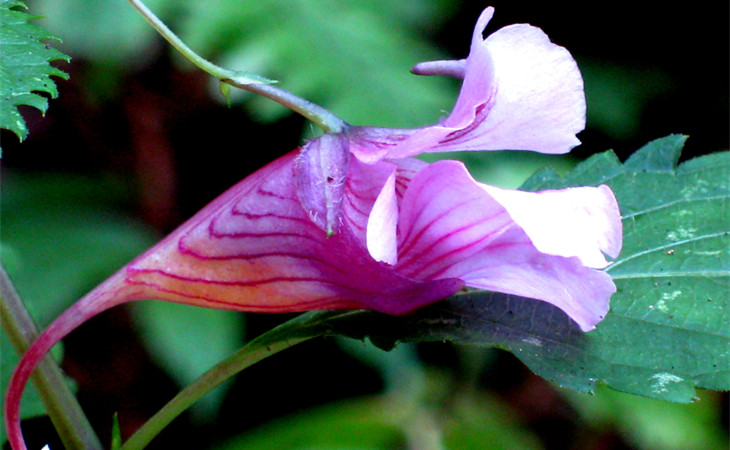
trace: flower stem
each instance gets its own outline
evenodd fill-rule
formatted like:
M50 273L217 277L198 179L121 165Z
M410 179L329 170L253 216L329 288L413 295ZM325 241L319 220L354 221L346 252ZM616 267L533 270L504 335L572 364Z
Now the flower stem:
M351 315L353 311L317 311L303 314L267 332L251 341L238 351L211 369L179 393L140 428L123 444L120 450L135 450L144 448L155 436L178 416L203 396L236 374L258 362L283 350L316 337L327 334L331 327L330 321L345 318Z
M319 126L327 133L335 133L344 130L347 126L346 122L320 106L299 97L283 89L273 86L274 81L251 73L226 69L216 65L203 58L192 50L151 11L139 0L128 0L157 31L163 37L185 57L202 70L215 77L223 83L267 97L300 114Z
M315 336L280 342L274 345L264 347L247 345L233 355L217 365L179 393L166 405L161 409L130 437L122 446L120 450L142 449L173 420L203 396L237 373L265 358L297 344L312 338Z
M64 445L68 449L97 449L102 447L100 442L74 395L67 384L62 371L52 357L46 356L38 365L32 377L32 382L39 393L48 414ZM39 332L33 320L25 307L3 265L0 262L0 316L2 327L18 354L22 355L34 341L38 338Z

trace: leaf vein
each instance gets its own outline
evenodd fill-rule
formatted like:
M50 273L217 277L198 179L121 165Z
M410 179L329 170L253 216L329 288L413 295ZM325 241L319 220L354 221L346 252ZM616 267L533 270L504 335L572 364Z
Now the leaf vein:
M720 232L694 237L683 240L673 242L657 247L645 250L628 256L622 259L616 260L607 270L609 273L617 267L629 261L645 255L677 247L686 244L701 241L707 239L715 238L724 236L728 234L727 230Z
M730 195L719 195L715 196L702 197L690 198L685 198L677 200L672 201L667 203L631 213L630 214L622 215L622 219L626 219L635 217L641 215L661 210L679 204L688 202L709 201L718 200L722 200L730 198Z

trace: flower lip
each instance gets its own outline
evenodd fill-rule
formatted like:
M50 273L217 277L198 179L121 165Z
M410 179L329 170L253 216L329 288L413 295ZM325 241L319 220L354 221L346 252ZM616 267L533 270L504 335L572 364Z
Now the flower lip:
M459 278L470 287L543 300L562 309L586 331L592 329L606 314L610 297L616 290L610 275L597 269L606 265L603 253L616 257L620 250L622 229L620 215L614 195L607 186L569 188L556 191L528 192L506 190L480 183L473 179L462 162L445 160L434 163L423 169L412 179L401 201L398 223L399 232L397 272L414 279L429 280L444 278Z

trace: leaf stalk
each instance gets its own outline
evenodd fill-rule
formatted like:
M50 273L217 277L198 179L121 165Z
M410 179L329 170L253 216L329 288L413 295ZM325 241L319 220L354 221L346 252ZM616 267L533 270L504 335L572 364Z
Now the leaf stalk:
M212 63L199 55L189 47L150 10L139 0L127 0L151 24L153 28L186 58L202 70L218 79L223 83L266 97L300 114L320 127L327 133L339 133L348 127L347 123L324 108L278 87L273 85L276 81L251 73L226 69Z
M178 416L202 397L236 374L260 361L281 351L321 335L317 331L301 336L282 334L277 333L278 327L253 340L229 357L218 364L180 392L141 427L121 446L120 450L134 450L143 449L158 434ZM280 338L274 340L268 339L272 333ZM285 328L290 324L298 320L296 319L281 326Z

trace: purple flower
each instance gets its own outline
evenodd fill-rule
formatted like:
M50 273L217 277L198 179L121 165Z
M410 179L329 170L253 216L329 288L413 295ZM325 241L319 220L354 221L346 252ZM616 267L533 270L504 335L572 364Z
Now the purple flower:
M231 188L150 250L138 257L70 308L45 331L16 368L6 403L6 419L13 444L21 448L17 409L22 388L37 362L55 343L91 316L120 303L149 298L231 310L270 312L363 308L401 315L454 294L466 286L545 300L564 310L583 330L591 330L605 315L615 287L609 275L599 270L607 265L604 254L617 258L623 238L617 202L608 186L586 187L531 193L501 189L474 181L460 161L442 161L430 165L411 157L422 152L513 149L563 154L579 143L575 135L584 127L585 107L582 78L568 51L550 42L542 30L523 24L504 27L485 39L481 35L494 11L488 7L478 20L467 60L424 63L413 68L415 73L463 76L463 87L452 113L436 125L410 130L351 127L338 134L326 134L266 166Z

